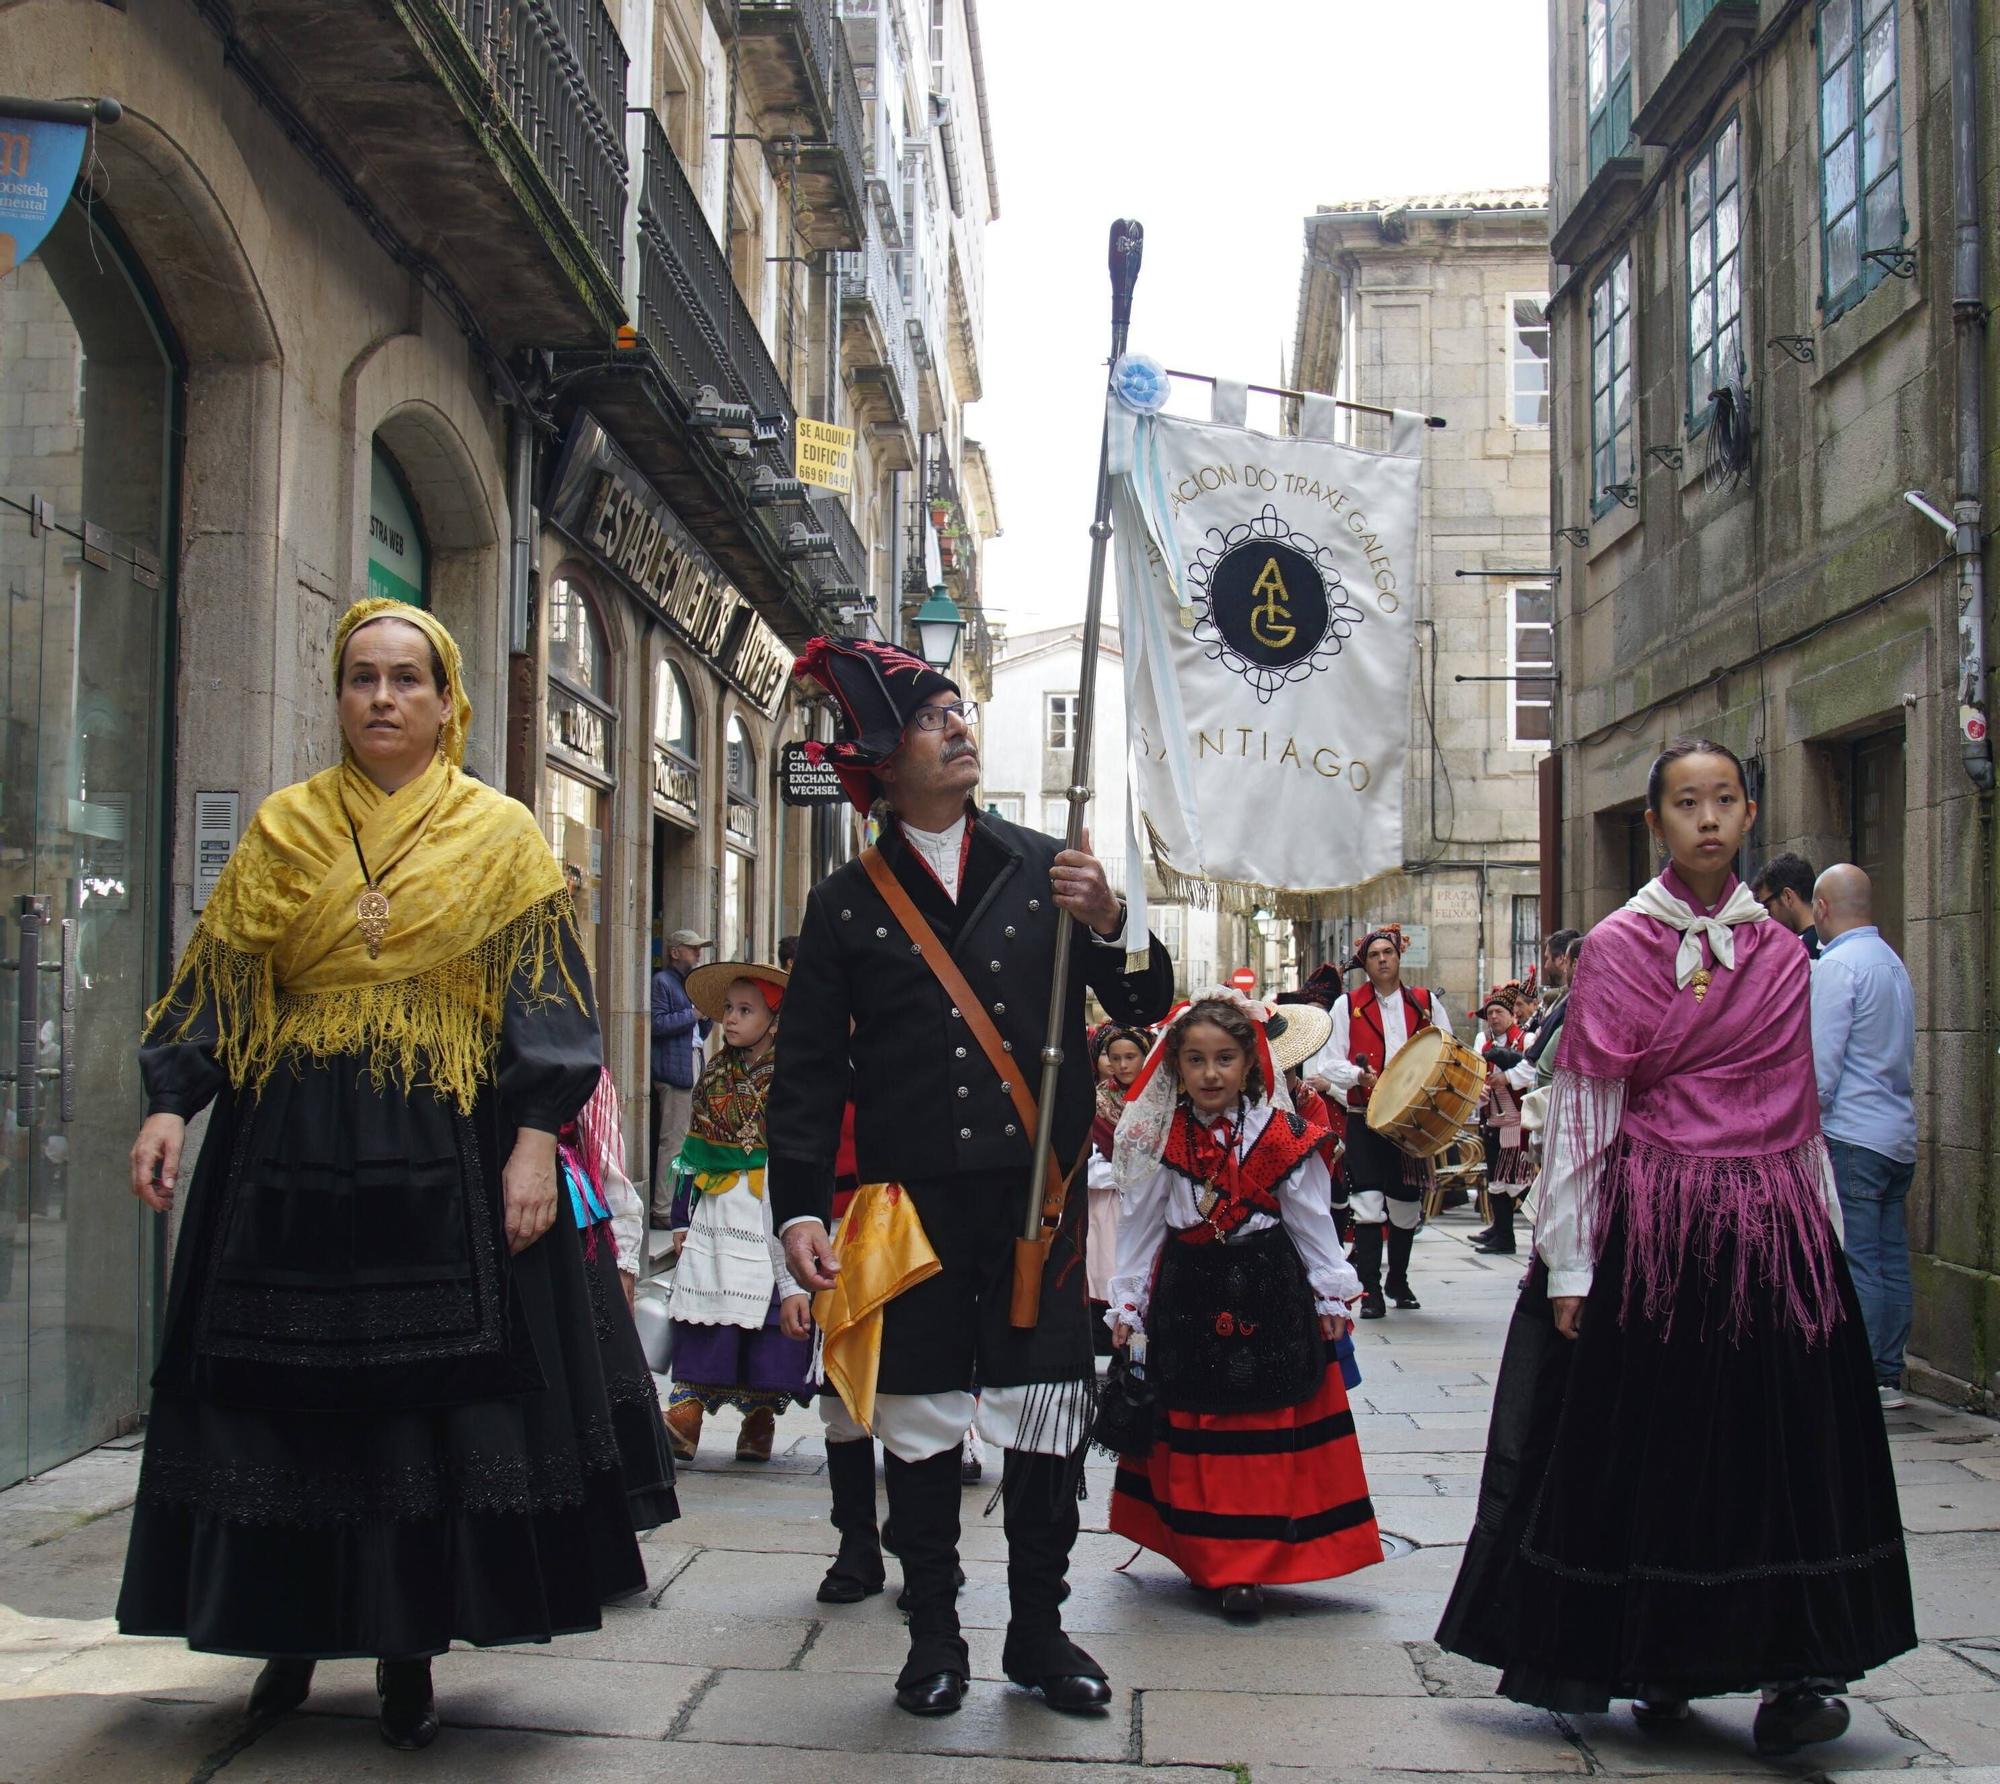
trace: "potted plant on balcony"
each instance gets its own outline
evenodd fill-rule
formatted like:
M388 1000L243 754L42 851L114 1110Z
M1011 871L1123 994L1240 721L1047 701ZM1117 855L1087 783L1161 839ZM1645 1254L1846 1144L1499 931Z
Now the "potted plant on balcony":
M930 499L929 508L932 525L942 538L951 525L953 516L953 506L949 500L941 496L934 496Z

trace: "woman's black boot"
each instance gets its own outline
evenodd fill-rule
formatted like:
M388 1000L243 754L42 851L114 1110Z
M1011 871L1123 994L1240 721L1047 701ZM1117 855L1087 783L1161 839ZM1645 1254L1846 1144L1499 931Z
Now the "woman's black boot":
M266 1662L253 1687L248 1704L248 1713L254 1718L272 1717L290 1712L306 1702L313 1680L316 1662L310 1659L272 1658Z
M831 1521L840 1535L839 1549L819 1588L818 1602L832 1604L852 1604L884 1590L885 1570L876 1516L874 1443L871 1437L841 1442L827 1441L827 1468L832 1500Z
M440 1731L433 1691L429 1657L412 1659L380 1659L377 1664L377 1688L381 1703L377 1724L383 1740L394 1749L415 1750L428 1747Z

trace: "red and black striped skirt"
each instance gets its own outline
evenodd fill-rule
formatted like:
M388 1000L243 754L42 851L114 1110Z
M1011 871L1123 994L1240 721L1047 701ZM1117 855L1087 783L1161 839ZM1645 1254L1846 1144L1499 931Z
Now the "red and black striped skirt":
M1316 1392L1302 1402L1274 1410L1232 1415L1168 1411L1156 1427L1154 1443L1143 1463L1119 1459L1110 1511L1110 1529L1170 1559L1197 1586L1216 1589L1239 1584L1282 1584L1334 1578L1382 1561L1382 1548L1345 1387L1337 1364L1328 1367Z

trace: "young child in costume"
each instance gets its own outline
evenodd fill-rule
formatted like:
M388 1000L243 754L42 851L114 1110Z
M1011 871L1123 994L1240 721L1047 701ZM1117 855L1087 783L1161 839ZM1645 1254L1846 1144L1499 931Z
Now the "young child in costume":
M1917 1643L1902 1525L1869 1347L1840 1243L1839 1210L1820 1126L1810 1024L1808 955L1739 883L1731 867L1755 814L1738 760L1719 744L1684 738L1661 754L1648 777L1648 825L1671 864L1586 938L1565 1010L1548 1115L1533 1264L1519 1296L1499 1374L1477 1519L1437 1640L1447 1649L1501 1669L1499 1692L1519 1702L1586 1714L1628 1697L1641 1724L1665 1728L1688 1718L1692 1699L1761 1690L1753 1740L1767 1756L1837 1737L1848 1725L1845 1685Z
M674 1382L665 1420L676 1459L693 1460L705 1413L732 1404L744 1414L736 1452L739 1461L769 1460L777 1412L810 1399L810 1302L787 1271L765 1193L765 1107L773 1070L773 1051L786 973L767 966L725 962L697 968L685 982L690 1001L719 1026L722 1044L695 1087L690 1133L679 1154L672 1220L679 1252L671 1296Z
M1109 1328L1103 1323L1117 1242L1118 1192L1112 1173L1115 1131L1126 1093L1142 1067L1151 1045L1150 1037L1138 1030L1107 1024L1093 1033L1092 1048L1099 1075L1086 1171L1089 1217L1086 1264L1097 1354L1110 1354Z
M597 1090L581 1111L558 1131L559 1204L581 1236L585 1272L612 1418L635 1528L643 1531L678 1517L673 1467L663 1429L657 1390L632 1317L632 1303L646 1218L644 1206L626 1174L620 1104L610 1073L601 1071Z
M1197 1587L1221 1591L1224 1615L1254 1621L1261 1613L1260 1585L1332 1578L1381 1561L1382 1551L1334 1345L1345 1333L1362 1284L1341 1253L1330 1213L1330 1183L1319 1150L1325 1134L1293 1114L1266 1035L1270 1012L1217 988L1170 1023L1145 1064L1119 1123L1114 1168L1121 1196L1119 1245L1108 1316L1118 1345L1144 1338L1144 1367L1155 1397L1154 1437L1144 1458L1119 1457L1109 1528L1174 1561Z

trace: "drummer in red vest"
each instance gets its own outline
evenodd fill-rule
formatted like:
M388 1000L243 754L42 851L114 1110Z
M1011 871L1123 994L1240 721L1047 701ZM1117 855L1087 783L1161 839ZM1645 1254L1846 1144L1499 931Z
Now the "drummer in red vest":
M1352 1261L1364 1288L1360 1318L1381 1319L1386 1313L1382 1261L1385 1242L1388 1254L1387 1297L1400 1311L1420 1309L1409 1282L1409 1263L1432 1171L1430 1161L1407 1154L1368 1127L1365 1116L1370 1094L1385 1066L1418 1028L1433 1025L1450 1034L1450 1015L1428 989L1402 984L1400 959L1407 944L1397 924L1371 930L1360 943L1347 969L1365 971L1367 982L1333 1001L1333 1030L1326 1045L1307 1067L1307 1083L1349 1108L1344 1166L1355 1233Z

